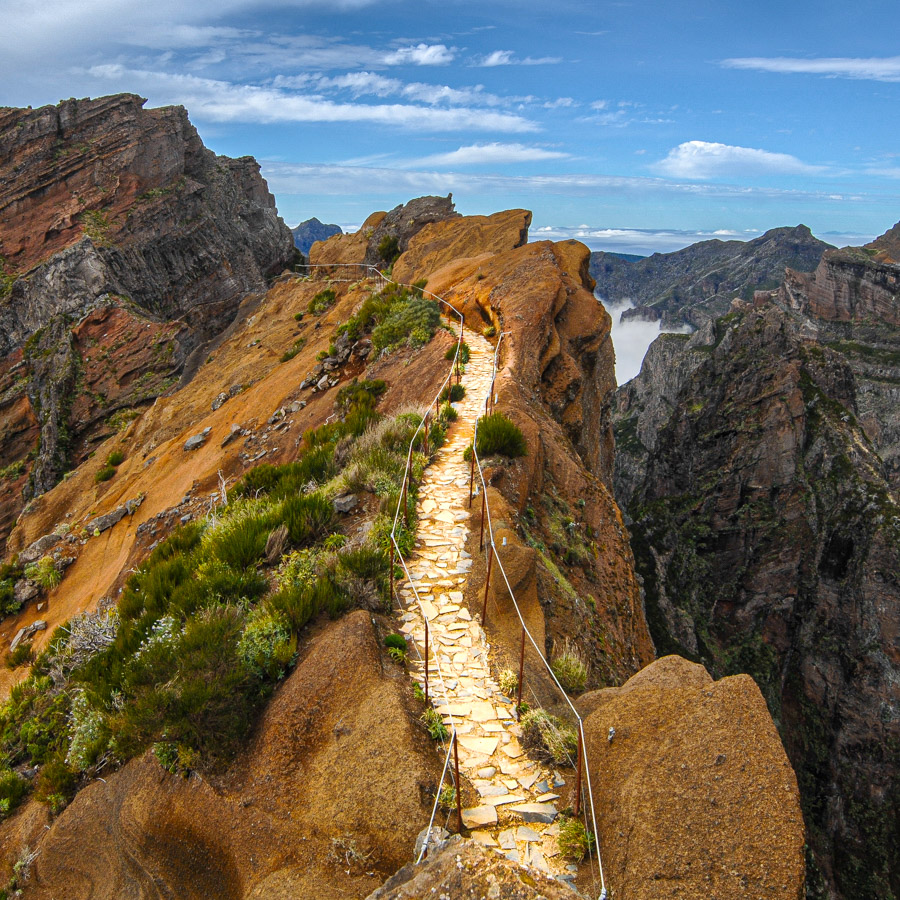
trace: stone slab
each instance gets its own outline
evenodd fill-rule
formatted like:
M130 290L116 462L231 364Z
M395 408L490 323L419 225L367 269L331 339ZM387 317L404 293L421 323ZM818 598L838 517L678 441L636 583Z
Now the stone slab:
M471 829L494 825L498 822L497 812L494 806L481 806L462 810L462 818L464 827Z

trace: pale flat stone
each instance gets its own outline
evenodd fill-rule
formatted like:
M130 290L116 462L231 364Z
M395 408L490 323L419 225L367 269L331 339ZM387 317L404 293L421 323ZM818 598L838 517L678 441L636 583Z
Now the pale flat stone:
M515 842L515 832L511 829L507 829L500 832L498 836L499 845L504 849L514 849L516 845Z
M490 833L486 831L480 831L476 830L471 833L472 838L481 844L486 847L493 848L497 847L498 843Z
M494 806L481 806L462 810L462 818L464 827L471 829L494 825L498 822L497 812Z
M546 803L525 803L510 807L511 811L516 813L522 817L526 822L552 823L558 814L558 810L552 804Z
M513 761L501 758L499 762L499 767L502 774L507 775L517 775L522 769L521 765Z
M539 779L539 775L535 773L531 773L519 779L519 784L525 789L530 789L534 783Z
M438 610L430 601L422 599L420 602L420 606L423 613L429 621L437 617L438 613Z
M484 702L477 702L472 704L470 715L473 721L480 722L486 722L496 719L494 707L490 703Z
M487 738L463 737L459 739L459 744L471 752L481 754L490 757L496 750L498 743L498 738Z
M548 792L543 794L542 794L536 798L537 802L544 803L552 801L558 799L560 795L552 792Z
M502 733L504 729L502 724L496 722L490 723L481 723L481 727L487 732L492 733Z
M457 603L462 603L463 599L463 593L458 591L450 591L448 596L451 601Z
M497 806L513 803L520 803L526 799L523 795L514 795L510 793L506 793L505 795L501 795L485 798L485 802L492 805Z
M476 785L476 789L482 798L487 798L508 795L509 791L502 785L498 785L489 782L483 785Z
M460 608L458 615L458 618L465 621L471 621L471 615L468 610L464 608Z
M506 744L501 748L502 752L512 759L517 759L521 757L524 752L517 741L512 741L508 744Z
M543 836L533 829L527 826L519 826L516 831L516 840L526 842L540 842Z

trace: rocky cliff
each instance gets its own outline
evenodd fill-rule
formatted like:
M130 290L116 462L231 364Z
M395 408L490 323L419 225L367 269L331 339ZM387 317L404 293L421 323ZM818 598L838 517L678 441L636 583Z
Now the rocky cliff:
M631 302L635 307L624 315L663 321L667 325L690 324L699 328L707 319L725 314L733 298L751 299L754 291L778 287L787 266L804 272L813 271L829 245L813 237L806 225L791 228L776 228L749 242L712 240L696 243L682 250L631 261L612 253L595 252L591 254L591 275L596 279L598 292L611 303Z
M314 217L301 223L292 230L294 245L302 254L307 255L313 243L326 240L332 236L342 234L342 229L337 225L323 223Z
M229 325L245 296L264 293L268 276L281 271L292 258L292 241L253 159L219 157L205 148L182 107L144 110L144 100L131 94L92 100L68 100L53 108L0 110L0 344L2 379L0 402L0 468L14 475L0 505L0 540L26 499L46 491L125 418L174 384L183 373L190 354Z
M681 652L705 663L715 675L749 672L762 688L798 775L811 848L810 897L893 896L900 888L898 814L900 646L896 640L900 608L900 513L896 483L896 343L897 290L891 294L892 264L875 262L864 251L830 251L813 276L789 272L780 291L758 294L753 304L734 302L732 311L690 336L664 336L652 347L639 378L619 389L614 417L617 442L617 490L633 519L632 543L643 582L651 631L659 651Z

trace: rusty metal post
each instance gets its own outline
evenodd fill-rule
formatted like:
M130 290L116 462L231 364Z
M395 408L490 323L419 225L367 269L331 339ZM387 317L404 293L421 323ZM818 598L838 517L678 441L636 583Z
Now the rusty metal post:
M474 440L473 442L471 455L470 476L469 509L472 505L474 486L475 453L474 446Z
M393 609L394 597L395 563L395 547L392 538L390 548L390 600L391 606Z
M425 662L425 703L427 707L429 697L429 676L428 672L429 668L429 629L427 617L425 618L425 652L424 656Z
M482 493L482 507L481 520L479 544L479 550L483 551L484 547L483 543L485 515L486 497L486 486Z
M493 545L490 545L488 549L488 556L487 573L485 585L485 590L481 622L483 628L486 621L486 613L488 596L493 557Z
M425 416L423 424L423 452L427 459L429 455L429 427L430 409Z
M455 778L456 802L458 817L458 829L461 833L463 827L463 823L461 811L461 786L459 774L458 749L458 743L456 730L454 727L454 733L453 737L454 745L454 758Z
M575 795L573 811L576 819L578 818L580 812L581 798L581 786L582 770L583 748L582 744L583 738L582 729L579 722L578 737L578 751L576 782Z
M490 413L492 414L494 410L494 381L492 380L490 391L489 399L490 405Z
M402 495L403 515L405 524L408 528L409 523L408 508L407 489L409 473L407 472L404 479Z
M521 637L520 658L517 693L517 715L522 702L524 671L525 639L526 635L524 624Z

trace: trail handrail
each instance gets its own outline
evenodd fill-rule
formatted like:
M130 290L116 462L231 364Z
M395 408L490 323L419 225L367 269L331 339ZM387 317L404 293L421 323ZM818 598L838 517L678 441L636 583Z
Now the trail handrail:
M483 496L485 515L487 521L488 545L499 568L523 630L529 639L547 671L576 718L580 735L581 752L588 769L587 781L588 795L597 851L597 856L601 885L601 900L605 900L607 894L600 850L595 808L587 755L587 744L583 727L583 720L569 698L527 626L495 544L486 483L482 466L477 450L478 426L479 419L476 419L472 446L472 450ZM510 332L500 332L494 351L494 355L489 393L486 399L485 410L489 399L492 407L494 403L494 392L497 373L497 361L503 337Z
M447 374L417 427L410 441L398 502L393 521L390 536L393 551L402 568L427 628L428 620L415 582L412 578L397 539L397 533L401 509L407 502L407 492L411 477L413 455L418 437L428 427L432 408L439 409L441 395L457 371L464 334L464 315L451 304L432 292L412 285L399 285L375 267L363 263L305 264L299 268L320 269L336 266L360 269L381 283L383 289L388 284L411 288L441 304L459 318L459 332L455 352ZM448 773L450 754L459 735L439 655L434 653L434 662L451 726L450 738L443 768L425 837L416 863L421 862L429 846L442 788ZM423 661L425 678L428 678L429 661L426 657ZM457 783L455 788L459 797L461 786ZM417 653L421 659L417 644L413 641ZM404 523L408 511L404 508ZM398 594L398 604L404 608Z

